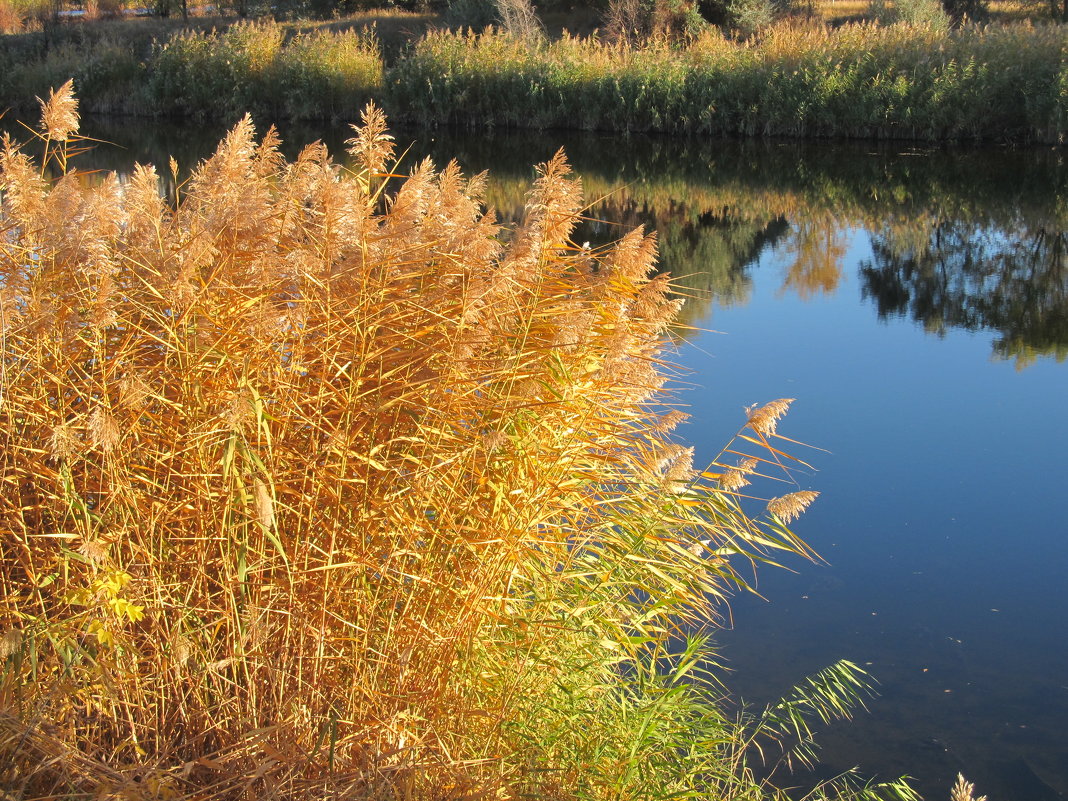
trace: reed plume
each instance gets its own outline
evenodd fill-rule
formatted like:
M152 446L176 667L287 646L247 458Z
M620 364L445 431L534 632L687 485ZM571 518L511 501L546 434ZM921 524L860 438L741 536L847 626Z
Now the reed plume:
M78 103L73 91L73 80L69 80L64 84L51 92L47 100L38 99L42 112L40 129L49 139L55 142L65 142L71 134L77 131L80 123L77 107Z
M975 787L973 783L967 781L962 774L958 774L957 779L951 791L951 801L986 801L987 796L981 796L976 800L974 793Z

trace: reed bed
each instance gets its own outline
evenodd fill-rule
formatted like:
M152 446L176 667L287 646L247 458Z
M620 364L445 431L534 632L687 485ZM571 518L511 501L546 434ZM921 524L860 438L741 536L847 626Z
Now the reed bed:
M297 32L274 23L241 23L220 31L193 30L160 36L152 49L117 36L66 37L53 45L10 42L0 49L0 98L14 106L71 77L90 110L142 114L220 116L234 121L248 110L272 118L347 118L370 97L380 101L395 118L416 123L763 136L884 138L1062 142L1068 122L1068 43L1063 26L1024 23L952 30L912 25L852 24L833 29L817 24L781 24L744 43L729 39L712 29L684 48L653 41L634 46L610 44L595 38L519 38L490 30L482 33L431 31L406 50L393 41L387 66L373 31L321 28Z
M781 552L811 555L787 526L816 493L787 491L758 514L744 507L747 482L796 464L775 445L787 400L752 409L718 464L698 473L670 431L682 416L665 392L664 336L678 308L665 277L650 278L656 242L639 230L604 248L575 247L569 238L584 201L562 154L540 167L524 220L504 245L497 224L479 203L485 180L423 162L397 182L383 115L370 105L348 145L355 168L338 168L319 144L288 163L271 129L258 142L246 117L184 186L177 205L162 202L156 170L142 166L124 183L111 173L84 180L71 167L78 117L69 82L45 103L40 135L55 181L6 137L0 155L0 343L0 786L15 798L539 798L785 797L754 778L750 765L759 737L782 744L784 759L811 755L810 719L841 717L864 696L864 675L848 662L831 667L761 714L728 719L718 707L700 629L729 589L745 585L736 568ZM914 798L906 786L821 787L813 797Z
M861 24L831 30L821 26L782 25L757 39L738 44L713 31L683 50L651 45L635 48L567 38L552 43L520 42L500 33L439 33L426 36L411 55L390 70L390 105L418 121L474 125L506 125L768 136L946 139L1007 139L1058 142L1063 138L1068 114L1068 44L1063 27L1020 25L945 31L914 26Z
M354 115L369 99L380 97L384 65L374 28L352 27L335 30L324 27L296 30L274 22L237 22L217 31L202 21L187 29L156 27L159 36L112 34L68 36L49 46L38 34L0 49L0 95L16 108L25 108L28 98L45 95L48 88L72 79L87 108L96 113L206 117L234 121L250 110L273 119L337 119ZM135 31L134 23L123 23Z
M70 23L49 26L46 30L27 32L0 38L0 104L30 115L36 112L34 97L47 95L50 89L71 79L75 81L84 108L90 111L148 114L152 111L145 101L143 88L147 65L151 60L154 42L164 42L183 31L201 30L205 32L227 23L221 18L192 18L185 24L180 20L146 18Z
M338 32L319 30L298 34L288 40L282 26L271 23L239 23L222 32L180 34L159 47L153 58L148 89L148 100L157 113L233 117L250 110L275 118L334 118L351 114L379 92L383 74L382 60L373 34L349 30Z

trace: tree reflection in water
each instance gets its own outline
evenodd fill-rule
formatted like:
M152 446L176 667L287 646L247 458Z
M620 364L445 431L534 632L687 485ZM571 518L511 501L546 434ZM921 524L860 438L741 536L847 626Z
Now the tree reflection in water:
M783 142L743 142L548 132L469 134L456 131L395 131L399 143L413 142L405 162L411 167L428 155L442 165L455 156L466 174L490 170L486 200L506 222L522 218L534 163L548 159L562 145L592 201L576 243L606 244L637 224L658 232L661 268L673 274L679 294L689 298L681 323L699 327L715 309L749 302L752 271L762 255L773 249L785 269L781 289L806 299L837 291L846 272L858 269L864 298L873 300L878 316L911 318L936 335L950 328L996 332L993 354L1025 366L1040 357L1068 358L1068 283L1065 272L1068 226L1068 174L1061 149L981 150L913 149L860 144L825 147ZM169 177L168 157L175 154L183 175L213 148L222 131L95 119L86 126L103 143L78 162L81 168L128 171L135 160L158 165L160 173ZM285 151L292 158L305 143L320 137L341 160L348 126L329 130L286 125L281 132ZM873 255L858 264L847 263L849 239L859 230L868 231ZM174 183L163 188L174 198Z
M846 240L840 225L830 212L803 219L796 223L785 249L794 259L787 268L781 291L794 291L804 300L821 293L831 294L836 291L842 276L842 264L846 251Z
M997 358L1015 359L1018 366L1025 366L1044 354L1062 361L1068 356L1068 275L1065 255L1068 248L1068 232L1042 227L1030 228L1023 223L1012 229L975 226L959 220L939 221L920 244L911 241L889 225L872 237L873 258L860 263L863 296L874 300L880 318L908 317L922 324L930 333L943 334L950 326L972 331L989 330L999 333L992 347Z

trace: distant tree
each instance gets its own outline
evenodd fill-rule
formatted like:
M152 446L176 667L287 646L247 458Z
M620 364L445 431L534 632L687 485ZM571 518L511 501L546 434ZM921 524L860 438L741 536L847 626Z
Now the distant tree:
M544 27L530 0L496 0L496 7L501 27L512 34L527 40L541 38L544 34Z
M730 27L745 36L750 36L771 24L775 16L775 3L771 0L727 0L726 7L727 19Z
M987 0L942 0L942 6L954 24L959 24L967 19L972 21L985 19L988 15L989 10Z
M609 36L618 41L634 42L648 35L647 25L648 17L645 0L610 0L604 15L604 27Z
M695 36L710 24L701 11L700 0L609 0L604 16L604 28L614 39L634 42L656 37L675 39Z

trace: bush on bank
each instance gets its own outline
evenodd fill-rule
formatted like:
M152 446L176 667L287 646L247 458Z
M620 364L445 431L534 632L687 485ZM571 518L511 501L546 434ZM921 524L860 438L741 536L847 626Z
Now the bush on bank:
M26 36L36 44L22 47L17 36L0 41L0 98L15 108L24 110L51 87L73 79L85 107L94 112L124 114L210 117L233 123L248 111L279 119L348 119L371 98L380 98L385 65L373 29L331 31L324 28L298 32L272 22L240 22L221 30L178 30L148 42L121 34L64 38L51 48L36 42L38 34Z
M273 118L316 118L335 119L350 114L380 92L384 66L374 34L350 31L336 32L325 30L297 34L288 40L282 27L268 23L240 23L221 33L185 32L156 47L148 74L147 102L155 111L167 114L236 117L249 110Z

